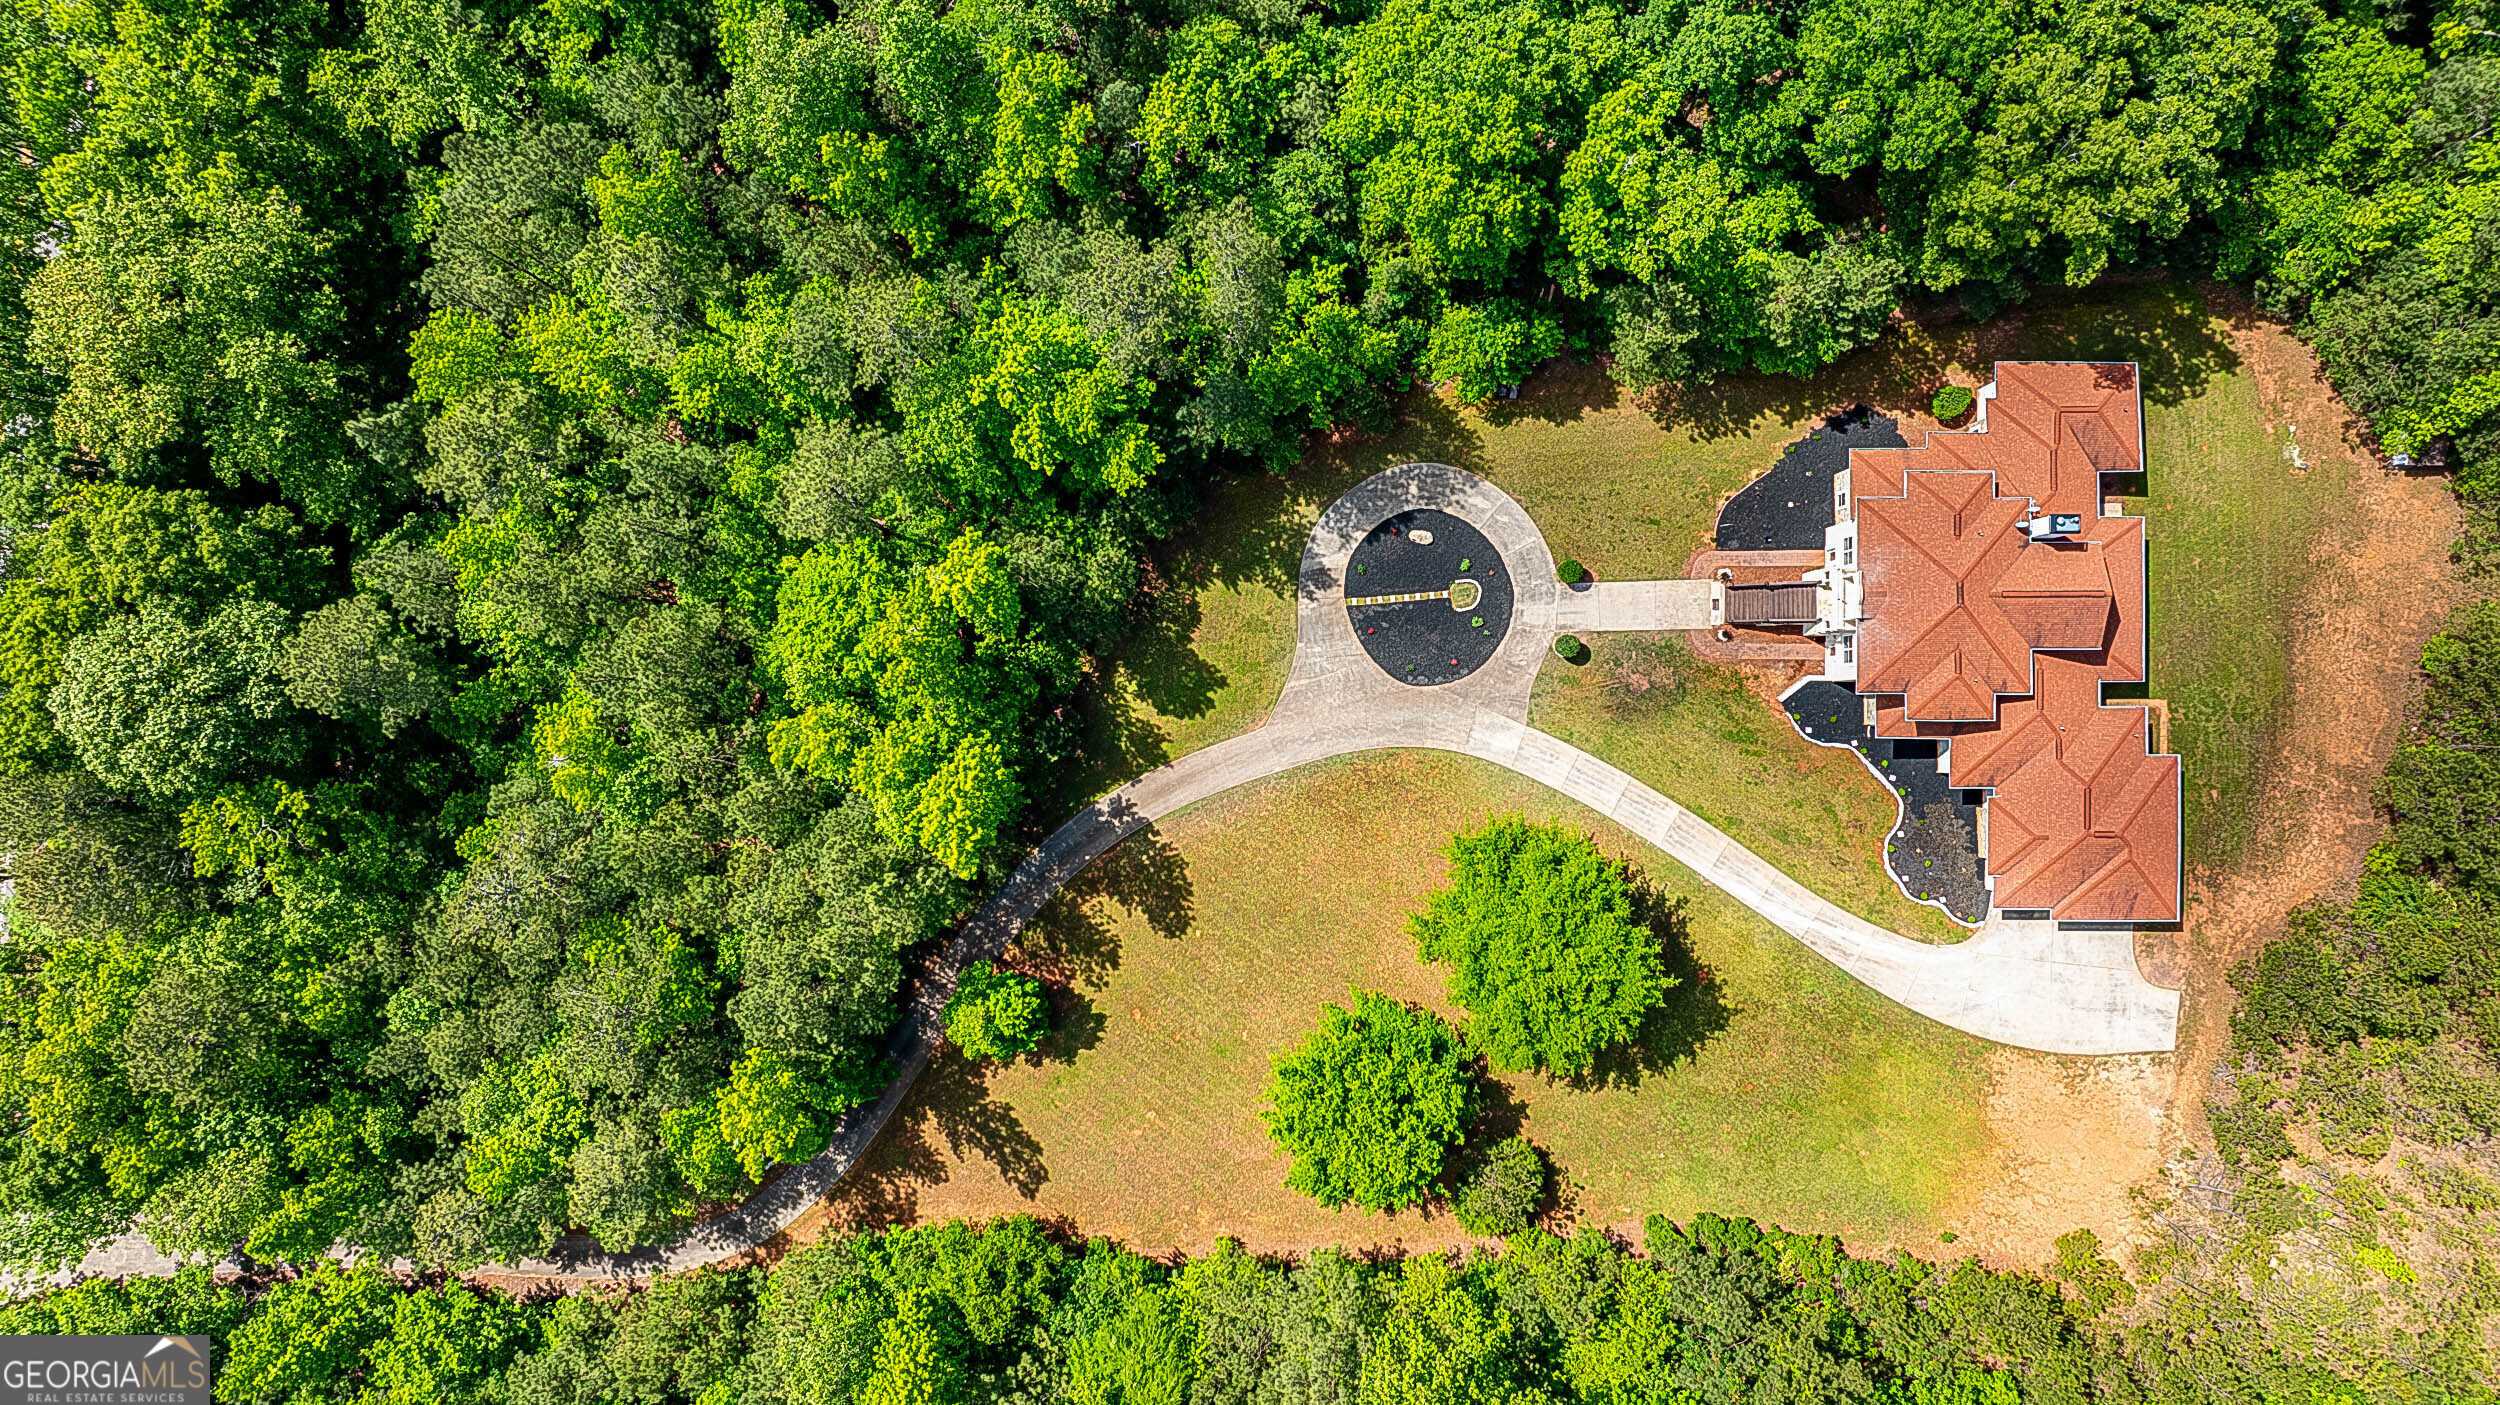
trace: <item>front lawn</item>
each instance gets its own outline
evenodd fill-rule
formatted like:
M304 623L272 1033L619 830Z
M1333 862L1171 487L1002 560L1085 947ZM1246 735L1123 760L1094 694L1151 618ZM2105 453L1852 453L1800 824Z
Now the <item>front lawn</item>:
M1681 1217L1703 1208L1849 1235L1853 1242L1932 1247L1955 1174L1979 1162L1984 1045L1893 1005L1592 812L1486 763L1439 753L1399 751L1328 762L1217 797L1170 819L1099 866L1084 898L1056 903L1017 960L1072 982L1041 1060L983 1070L951 1058L935 1067L837 1207L864 1217L938 1218L1035 1209L1144 1246L1202 1247L1221 1231L1259 1247L1451 1242L1462 1234L1445 1215L1331 1212L1285 1188L1286 1159L1269 1145L1257 1115L1271 1060L1315 1027L1321 1006L1360 985L1459 1014L1443 997L1443 969L1419 964L1403 923L1443 874L1442 843L1493 814L1519 812L1585 829L1683 903L1692 965L1647 1030L1641 1060L1615 1059L1585 1088L1519 1075L1496 1080L1531 1137L1551 1153L1583 1218L1613 1225L1656 1210Z
M1931 941L1956 941L1970 933L1944 914L1903 894L1883 864L1883 848L1897 817L1897 803L1850 751L1811 744L1736 669L1696 660L1681 634L1590 634L1588 661L1578 665L1551 663L1538 675L1530 723L1615 764L1699 815L1813 890L1855 914L1903 935Z
M1553 362L1513 401L1480 415L1419 394L1402 403L1405 418L1384 436L1321 445L1289 475L1218 484L1203 516L1174 542L1145 628L1087 702L1088 759L1065 797L1070 805L1171 758L1256 725L1280 691L1293 644L1292 580L1310 522L1338 493L1376 470L1417 459L1452 463L1498 482L1533 514L1557 557L1577 557L1605 580L1679 575L1691 552L1708 544L1718 500L1775 462L1784 448L1830 411L1864 403L1896 416L1912 442L1934 425L1929 406L1938 384L1976 385L1995 359L2133 358L2143 364L2150 471L2143 482L2112 485L2149 514L2152 678L2143 692L2171 703L2171 743L2186 757L2189 863L2200 871L2226 868L2249 842L2274 728L2288 700L2289 622L2308 602L2350 523L2336 507L2352 490L2346 456L2322 450L2341 425L2313 415L2309 469L2288 460L2289 430L2269 420L2258 379L2232 348L2228 294L2165 283L2041 295L1985 324L1914 320L1809 382L1747 375L1635 403L1594 367ZM1680 781L1663 758L1705 756L1729 730L1745 732L1740 751L1783 722L1768 703L1737 727L1719 706L1673 709L1653 747L1624 748L1592 728L1583 744L1734 830L1745 827L1732 779ZM1807 849L1784 849L1778 834L1748 833L1747 840L1829 898L1864 914L1906 902L1876 864L1814 853L1830 830L1773 819L1773 827L1817 836ZM1888 801L1870 776L1829 775L1864 794L1831 802L1845 813ZM1581 713L1544 681L1558 725L1583 725ZM1605 677L1604 650L1590 672Z

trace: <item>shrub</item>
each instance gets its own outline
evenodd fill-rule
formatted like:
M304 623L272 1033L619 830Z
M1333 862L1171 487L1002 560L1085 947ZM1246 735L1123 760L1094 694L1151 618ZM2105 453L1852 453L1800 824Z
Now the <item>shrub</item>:
M2122 1306L2134 1300L2134 1289L2122 1268L2102 1254L2099 1240L2089 1228L2078 1228L2054 1241L2055 1259L2048 1269L2049 1276L2071 1290L2085 1310L2084 1316L2097 1318L2116 1306Z
M2452 878L2460 885L2500 894L2500 601L2484 601L2464 608L2424 647L2421 664L2428 680L2419 710L2404 742L2389 760L2376 797L2391 815L2391 862Z
M1383 1211L1419 1205L1432 1194L1451 1148L1458 1144L1474 1113L1475 1087L1464 1046L1456 1031L1438 1017L1373 992L1356 991L1352 1008L1326 1005L1319 1028L1296 1049L1277 1060L1264 1119L1272 1139L1293 1159L1287 1184L1334 1209L1350 1202Z
M1969 388L1957 385L1948 385L1938 389L1931 402L1931 410L1936 419L1947 422L1957 419L1969 411L1974 403L1974 393Z
M1525 1137L1516 1135L1498 1142L1481 1155L1454 1197L1454 1213L1460 1224L1473 1234L1505 1237L1525 1231L1543 1209L1547 1191L1547 1168L1542 1152Z
M1035 978L997 968L991 961L980 961L965 969L943 1015L947 1038L972 1059L1010 1060L1037 1047L1047 1027L1047 1013L1039 982Z
M1566 558L1557 565L1558 578L1566 585L1578 585L1587 578L1586 568L1574 558Z
M1450 998L1471 1014L1470 1037L1500 1071L1539 1069L1571 1077L1589 1071L1602 1050L1631 1037L1670 984L1656 934L1636 918L1624 869L1601 854L1585 836L1513 816L1454 837L1445 851L1453 862L1449 881L1409 923L1422 959L1450 965Z
M1554 644L1554 650L1558 657L1575 664L1584 662L1590 654L1585 643L1574 635L1565 634L1558 637Z

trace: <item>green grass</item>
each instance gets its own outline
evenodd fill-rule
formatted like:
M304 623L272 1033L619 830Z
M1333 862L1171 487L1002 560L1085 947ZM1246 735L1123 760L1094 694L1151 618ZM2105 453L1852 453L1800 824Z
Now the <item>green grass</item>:
M1215 484L1201 510L1163 546L1129 637L1118 654L1104 661L1082 697L1086 744L1080 764L1064 776L1054 803L1064 812L1162 763L1257 726L1281 692L1293 653L1295 585L1302 548L1319 513L1357 480L1340 465L1314 461L1285 476L1246 476Z
M2291 701L2291 645L2296 619L2354 520L2337 507L2350 499L2352 471L2340 457L2322 456L2316 467L2298 471L2285 457L2286 440L2262 419L2254 378L2238 375L2218 380L2206 394L2181 404L2148 406L2148 491L2130 496L2131 508L2148 516L2150 679L2142 693L2169 702L2169 743L2183 758L2188 864L2197 872L2225 870L2248 849L2258 829L2263 768L2274 758Z
M1882 863L1883 845L1897 818L1897 802L1849 751L1809 744L1736 670L1694 660L1681 634L1589 635L1590 659L1578 666L1552 662L1538 676L1530 723L1615 764L1693 811L1807 886L1871 922L1922 940L1954 941L1969 933L1942 913L1903 895Z
M2251 842L2262 775L2288 695L2289 629L2344 524L2334 506L2350 487L2342 467L2294 470L2226 333L2230 310L2197 288L2158 284L2043 295L1986 325L1912 323L1808 382L1747 375L1636 402L1591 367L1556 364L1488 417L1416 395L1387 435L1320 447L1289 475L1215 484L1205 513L1171 545L1145 626L1086 701L1088 753L1060 798L1067 807L1173 757L1256 725L1280 691L1293 644L1291 578L1307 528L1328 501L1372 471L1417 459L1457 464L1498 482L1533 514L1557 556L1578 557L1606 580L1673 576L1708 539L1720 498L1757 474L1823 414L1863 402L1899 417L1915 441L1937 384L1977 384L1995 359L2127 358L2143 363L2150 471L2130 499L2150 511L2151 680L2137 692L2171 703L2172 743L2186 758L2188 862L2197 871L2226 869ZM1654 739L1598 725L1591 710L1549 693L1544 704L1581 743L1704 813L1851 910L1932 911L1901 898L1873 861L1881 829L1858 863L1782 853L1778 830L1824 838L1790 817L1748 818L1733 758L1714 758L1711 737L1736 725L1702 707L1671 710ZM1756 746L1779 720L1767 704L1740 727ZM1864 787L1842 810L1884 797L1870 777L1830 782ZM1899 917L1899 930L1940 935L1928 918Z
M1147 1246L1201 1247L1220 1231L1257 1246L1449 1242L1458 1232L1447 1219L1327 1211L1291 1192L1257 1117L1271 1059L1314 1026L1319 1006L1359 984L1444 1009L1442 970L1417 963L1403 923L1445 871L1437 848L1456 830L1513 810L1578 826L1649 874L1663 898L1682 903L1686 979L1645 1032L1645 1050L1583 1088L1523 1076L1500 1081L1493 1122L1517 1121L1561 1166L1580 1216L1597 1224L1708 1209L1852 1236L1854 1242L1932 1245L1954 1181L1981 1161L1984 1045L1895 1007L1596 814L1486 763L1438 753L1382 753L1325 763L1211 799L1125 846L1032 928L1021 961L1074 983L1044 1058L980 1074L956 1060L938 1066L863 1170L853 1212L937 1217L1037 1210Z

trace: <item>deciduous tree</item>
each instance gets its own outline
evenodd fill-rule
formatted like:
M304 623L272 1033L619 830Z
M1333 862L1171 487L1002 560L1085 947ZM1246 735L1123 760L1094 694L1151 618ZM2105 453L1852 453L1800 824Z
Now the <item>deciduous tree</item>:
M1573 1076L1587 1072L1607 1049L1630 1039L1673 980L1666 973L1659 936L1638 920L1626 871L1579 834L1510 816L1454 837L1446 849L1451 861L1450 880L1409 923L1422 959L1449 965L1451 1000L1470 1013L1469 1035L1497 1069Z
M1456 1033L1436 1016L1399 1003L1377 992L1355 991L1351 1007L1325 1005L1319 1028L1291 1052L1277 1059L1264 1118L1272 1140L1292 1158L1287 1184L1334 1209L1350 1202L1374 1210L1396 1210L1421 1204L1434 1193L1451 1150L1462 1138L1475 1110L1475 1089L1467 1055Z

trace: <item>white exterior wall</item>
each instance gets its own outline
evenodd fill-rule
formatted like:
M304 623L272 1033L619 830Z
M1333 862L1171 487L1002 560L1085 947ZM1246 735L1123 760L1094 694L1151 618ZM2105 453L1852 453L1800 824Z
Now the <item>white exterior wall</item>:
M1826 652L1822 676L1835 681L1854 682L1858 675L1854 638L1863 603L1863 587L1857 561L1857 527L1854 521L1843 519L1825 528L1825 566L1806 575L1816 583L1817 618L1804 632L1821 639ZM1846 491L1836 489L1836 501Z

